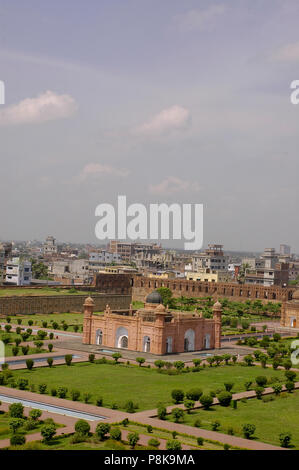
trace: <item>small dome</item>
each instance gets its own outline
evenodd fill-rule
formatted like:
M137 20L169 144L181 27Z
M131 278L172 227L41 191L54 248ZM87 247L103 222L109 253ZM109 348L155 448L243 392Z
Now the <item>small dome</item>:
M89 296L90 297L88 297L85 299L84 306L94 306L95 304L94 300Z
M299 300L299 289L294 291L292 296L292 300Z
M152 291L146 298L146 303L155 304L162 304L163 302L163 301L162 297L158 291Z
M222 307L221 303L217 300L217 302L213 305L213 309L222 309Z

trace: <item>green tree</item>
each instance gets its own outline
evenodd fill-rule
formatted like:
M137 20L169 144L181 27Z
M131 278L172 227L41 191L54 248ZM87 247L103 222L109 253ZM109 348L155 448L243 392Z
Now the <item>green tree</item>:
M175 404L181 403L183 400L185 395L183 391L179 389L174 389L173 391L172 389L171 396L173 400L174 400Z
M100 440L104 440L107 434L109 433L110 429L110 424L108 423L101 423L101 422L97 424L96 429L96 433Z
M122 357L121 353L115 352L117 353L112 354L112 357L115 361L116 364L121 357Z
M161 295L163 304L164 306L168 306L172 305L173 301L172 296L172 290L166 287L161 287L157 289L157 292Z
M13 434L14 434L23 426L24 422L25 421L21 418L11 418L9 421L9 426Z
M211 396L207 395L202 395L199 400L202 405L205 408L203 409L208 409L212 406L213 402L213 398Z
M187 412L189 415L191 411L194 407L195 403L194 401L189 399L185 399L184 401L184 405L187 410Z
M280 443L281 447L285 448L289 448L291 443L292 434L288 432L282 432L284 433L280 433L279 438Z
M12 403L9 407L9 415L13 418L23 418L24 406L19 402L15 402L17 403Z
M38 409L32 409L29 414L30 418L34 421L38 421L38 420L42 415L42 411Z
M184 414L184 413L183 409L179 408L174 408L172 411L172 415L174 419L175 423L177 423L183 418Z
M134 449L140 438L138 433L136 432L132 432L128 434L128 441L132 449Z
M220 405L226 407L228 407L230 404L232 399L232 395L230 392L226 391L221 391L217 397Z
M43 438L43 442L48 443L51 441L56 433L56 428L54 424L46 424L41 427L41 434Z
M166 449L172 451L178 451L182 449L181 445L180 441L179 441L175 439L171 439L173 440L168 440L166 444Z
M141 365L145 362L145 358L143 357L136 357L136 362L140 365L138 366L143 366Z
M81 436L88 436L88 435L90 431L90 426L88 422L82 419L80 420L78 420L75 424L75 431Z
M256 426L252 424L244 424L242 427L243 434L245 438L250 439L251 439L255 432L256 428Z

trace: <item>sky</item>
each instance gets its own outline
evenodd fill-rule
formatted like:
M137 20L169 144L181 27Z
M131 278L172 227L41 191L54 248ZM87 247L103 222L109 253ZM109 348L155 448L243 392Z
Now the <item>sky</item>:
M54 0L48 2L37 0L0 0L0 78L5 84L5 104L0 106L0 152L1 166L0 205L1 209L0 240L45 239L49 233L61 241L102 243L95 237L95 208L102 203L116 204L118 195L126 195L128 203L196 203L204 205L204 243L222 243L227 250L258 251L284 243L291 245L293 251L299 253L298 186L299 106L290 103L291 82L299 78L299 0L97 0Z

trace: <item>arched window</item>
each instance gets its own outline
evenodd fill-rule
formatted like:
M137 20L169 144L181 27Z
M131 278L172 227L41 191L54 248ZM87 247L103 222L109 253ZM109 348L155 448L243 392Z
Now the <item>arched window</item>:
M150 352L151 341L149 336L145 336L143 339L143 352Z
M103 339L103 333L101 329L97 329L99 330L96 330L96 344L98 345L102 345Z
M166 353L172 353L172 337L167 337L166 344Z
M120 328L117 328L115 340L115 347L120 348L128 348L128 331L127 329L123 327L118 327Z
M184 339L184 350L187 351L194 351L195 349L195 334L193 329L189 329L185 332Z

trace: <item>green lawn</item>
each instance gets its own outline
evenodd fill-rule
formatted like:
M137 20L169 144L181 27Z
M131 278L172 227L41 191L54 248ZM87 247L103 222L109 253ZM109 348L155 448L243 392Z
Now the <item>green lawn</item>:
M122 410L126 401L131 400L139 405L139 410L152 409L160 402L171 404L171 391L176 388L180 388L185 391L198 386L205 392L222 388L225 382L234 382L234 392L245 390L244 383L249 380L253 381L257 375L264 375L268 377L284 377L283 371L270 369L262 369L258 366L246 367L235 365L208 368L196 373L186 373L178 375L169 375L158 373L156 369L132 366L107 364L76 363L69 367L65 365L48 368L35 368L31 371L25 370L13 370L14 378L23 377L29 379L29 383L47 383L50 390L59 386L66 386L69 390L76 389L82 392L88 392L92 394L91 402L95 403L96 398L100 396L104 401L104 406L108 407L115 403Z
M185 413L184 418L184 424L193 425L196 419L200 419L201 423L200 427L211 430L211 423L217 419L221 424L219 432L227 433L229 427L232 427L236 436L244 437L242 433L242 426L247 423L253 424L257 427L254 436L257 440L276 445L280 445L279 440L279 434L283 432L291 432L292 436L292 444L299 450L299 429L298 425L299 417L299 390L293 393L289 394L283 394L285 398L273 396L274 400L269 402L265 402L257 399L250 399L245 402L238 402L238 406L236 410L231 407L214 406L209 410L198 410L194 411L189 415Z
M55 288L47 287L41 288L0 288L0 296L38 296L43 295L47 296L52 295L64 295L68 294L73 295L91 295L90 291L83 291L77 290L73 291L70 289Z
M17 320L19 319L23 320L20 326L28 326L28 321L33 321L33 326L42 327L42 322L47 321L47 328L51 328L51 322L56 322L60 325L58 329L62 329L61 322L65 321L69 326L67 331L73 331L73 326L75 325L82 326L83 322L83 313L53 313L51 314L42 314L22 315L10 316L12 324L17 324ZM5 321L5 319L2 320Z

